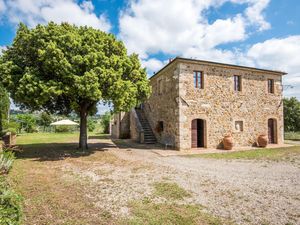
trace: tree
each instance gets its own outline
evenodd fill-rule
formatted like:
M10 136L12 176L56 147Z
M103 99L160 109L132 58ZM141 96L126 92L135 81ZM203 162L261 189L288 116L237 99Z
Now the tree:
M58 25L52 22L47 25L37 25L34 29L29 29L24 24L20 24L15 38L12 45L5 50L0 60L0 75L2 82L10 92L13 99L20 107L32 110L41 110L68 115L72 111L77 113L80 117L80 130L79 147L83 149L87 148L87 116L95 114L96 110L96 105L100 100L113 106L115 111L128 111L148 97L150 93L150 88L145 69L142 69L137 54L128 55L124 44L116 39L115 36L89 27L79 27L65 23Z
M109 133L109 127L111 118L111 114L110 112L106 112L105 114L101 116L101 122L100 122L104 133L107 133L105 134Z
M284 98L283 102L284 110L284 121L285 131L294 131L292 132L300 131L300 102L294 97L290 97L292 98Z
M8 117L10 106L10 102L8 93L2 85L0 83L0 136L4 129L5 124L7 124Z
M48 113L46 112L42 112L39 117L39 121L38 121L40 126L43 126L43 130L45 131L45 127L51 126L50 125L53 120L52 116Z
M34 115L30 114L17 114L15 118L16 122L20 123L21 125L21 129L23 129L26 131L24 132L31 133L37 131L36 127L36 123L37 121Z

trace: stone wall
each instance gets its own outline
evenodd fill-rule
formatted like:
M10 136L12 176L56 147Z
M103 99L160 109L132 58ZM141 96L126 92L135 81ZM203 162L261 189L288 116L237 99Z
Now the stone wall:
M124 138L130 138L130 117L129 113L125 112L119 112L121 113L114 114L114 115L111 122L111 134L112 138L117 138L115 139Z
M167 140L173 142L174 147L179 145L179 134L178 130L179 124L179 118L178 95L179 90L178 87L179 71L176 64L173 64L157 75L153 77L150 81L152 88L152 93L150 97L144 104L144 111L146 115L154 133L159 143L165 143ZM158 132L156 129L159 121L163 121L164 128L162 132ZM159 86L161 83L161 91Z
M206 64L181 62L179 65L180 74L179 79L179 90L180 102L179 106L180 122L180 134L179 149L191 149L191 121L194 119L203 119L206 123L205 147L212 148L221 147L221 143L224 135L232 133L235 146L252 146L256 141L259 134L268 134L268 126L267 122L269 118L274 118L277 122L277 143L283 143L283 113L282 94L281 75L271 72L240 68L212 65ZM204 89L200 89L194 88L193 71L202 71L204 74ZM242 91L238 92L234 90L234 85L233 76L238 75L242 76ZM268 93L267 79L274 79L275 83L275 94ZM243 121L243 131L239 132L235 131L235 121Z
M130 112L130 135L131 139L135 141L140 143L144 143L144 132L141 125L137 115L135 109L132 109Z

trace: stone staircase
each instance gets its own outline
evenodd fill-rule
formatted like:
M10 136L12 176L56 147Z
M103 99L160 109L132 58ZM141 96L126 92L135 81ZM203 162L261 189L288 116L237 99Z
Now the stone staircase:
M136 109L136 113L143 129L144 131L144 143L149 144L155 144L157 142L156 139L156 138L148 121L144 112L140 109Z

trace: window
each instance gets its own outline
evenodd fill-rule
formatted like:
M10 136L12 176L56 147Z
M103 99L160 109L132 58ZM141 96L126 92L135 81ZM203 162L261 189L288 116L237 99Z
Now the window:
M268 79L268 93L274 93L274 80L272 79Z
M203 78L203 72L199 71L194 71L194 87L196 88L203 89L203 85L204 87L203 83L204 79Z
M241 91L241 76L237 75L234 75L234 90L237 91Z
M243 121L235 121L235 131L238 132L242 132L243 130Z

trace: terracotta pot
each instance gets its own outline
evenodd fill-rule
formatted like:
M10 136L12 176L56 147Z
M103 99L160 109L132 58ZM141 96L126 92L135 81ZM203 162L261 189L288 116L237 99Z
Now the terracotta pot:
M266 147L268 143L268 139L267 135L263 134L261 135L259 135L257 141L258 146L261 147Z
M223 145L225 150L232 150L233 146L233 139L231 135L226 135L223 139Z

